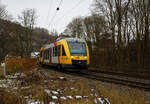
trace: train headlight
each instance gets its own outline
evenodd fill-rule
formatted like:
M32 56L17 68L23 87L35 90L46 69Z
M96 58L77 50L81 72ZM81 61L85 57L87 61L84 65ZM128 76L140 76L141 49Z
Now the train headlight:
M84 58L87 59L86 55Z

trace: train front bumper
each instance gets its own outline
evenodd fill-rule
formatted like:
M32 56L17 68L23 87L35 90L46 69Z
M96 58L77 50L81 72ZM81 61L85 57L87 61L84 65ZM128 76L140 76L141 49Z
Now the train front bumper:
M62 64L62 66L64 69L75 70L81 70L89 68L88 67L87 60L72 60L72 64Z

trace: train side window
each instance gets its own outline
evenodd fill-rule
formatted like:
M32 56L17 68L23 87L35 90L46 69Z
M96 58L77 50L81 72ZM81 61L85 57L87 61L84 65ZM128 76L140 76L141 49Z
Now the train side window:
M65 49L64 51L64 46L62 44L62 56L66 56Z
M58 56L60 56L60 45L58 45Z
M51 59L52 54L51 47L49 50L49 56Z
M43 51L43 57L45 60L45 51Z
M49 59L49 50L47 50L47 59Z
M44 59L47 59L47 51L45 49L44 54Z
M45 59L47 59L47 51L45 49Z
M47 59L47 51L45 49L45 59Z
M45 49L45 59L47 59L47 51Z

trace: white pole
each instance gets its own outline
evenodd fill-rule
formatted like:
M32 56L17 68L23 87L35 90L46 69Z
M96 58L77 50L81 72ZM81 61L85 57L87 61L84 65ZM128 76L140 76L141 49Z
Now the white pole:
M3 76L6 76L6 67L5 63L2 63L1 65L3 73Z

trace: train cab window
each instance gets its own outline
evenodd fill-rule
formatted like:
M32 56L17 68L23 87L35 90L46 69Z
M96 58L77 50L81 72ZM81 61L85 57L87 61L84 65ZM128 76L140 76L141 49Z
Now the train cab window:
M62 44L62 56L66 56L65 49L64 51L64 46Z
M58 56L60 56L60 45L58 45Z

